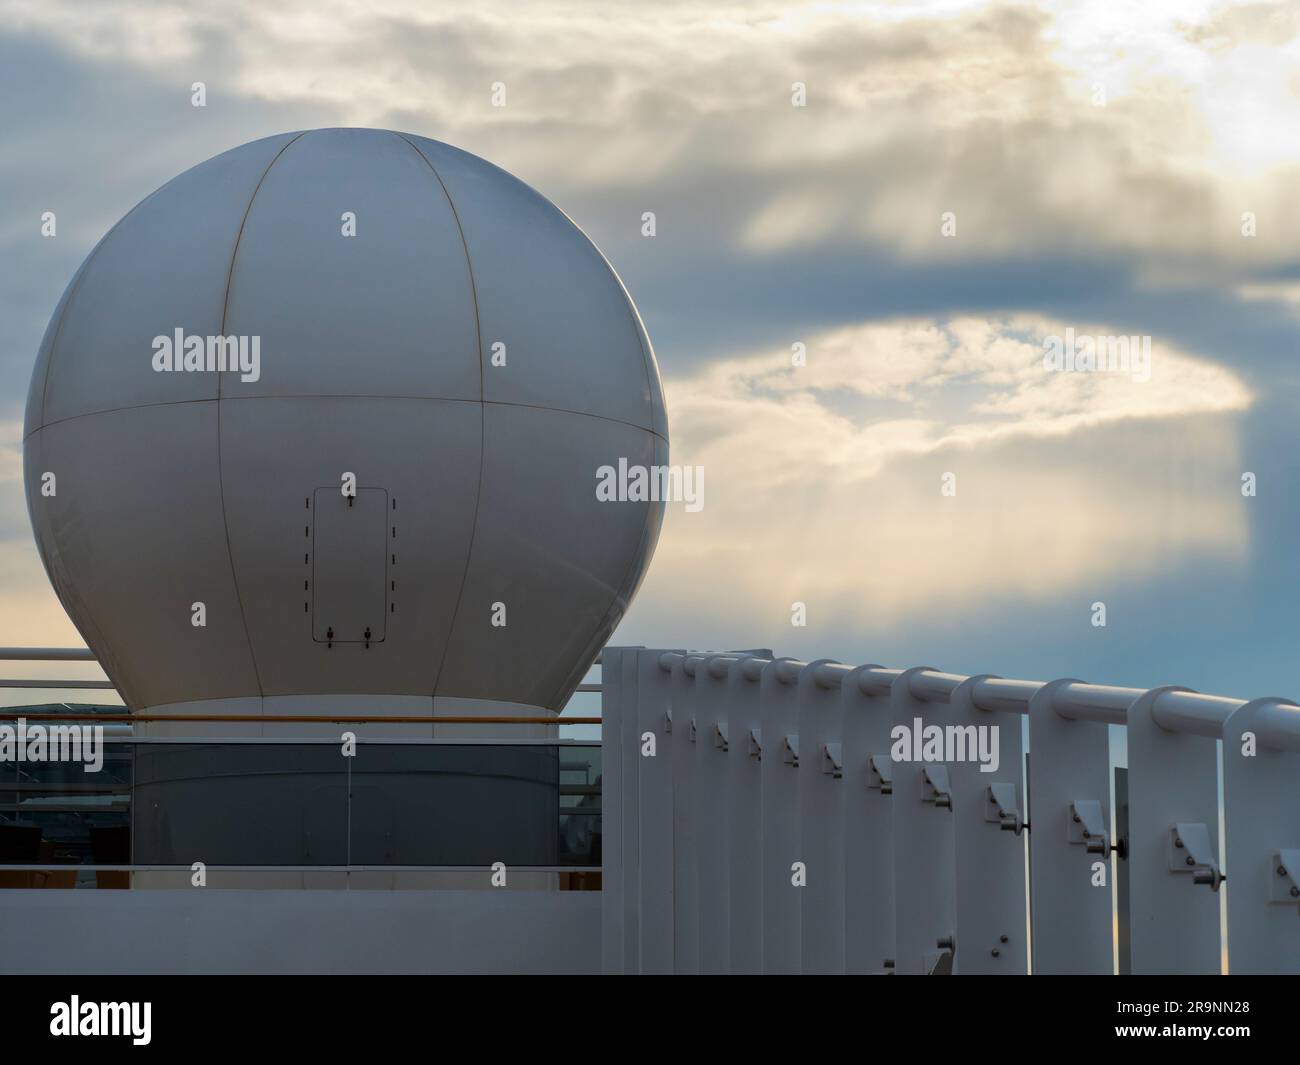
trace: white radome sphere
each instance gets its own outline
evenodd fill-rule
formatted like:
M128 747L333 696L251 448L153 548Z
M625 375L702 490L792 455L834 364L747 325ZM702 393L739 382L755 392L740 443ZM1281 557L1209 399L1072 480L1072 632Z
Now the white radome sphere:
M595 488L600 465L667 463L667 430L656 362L636 309L605 258L565 215L532 189L480 158L427 138L368 129L328 129L274 136L228 151L180 175L136 206L93 250L62 296L39 351L26 415L25 468L29 509L43 561L62 604L131 707L316 695L441 696L556 708L563 704L627 607L652 555L662 519L662 503L598 501ZM187 337L245 338L246 371L158 369L179 330L183 356ZM358 487L350 506L340 487L349 472Z

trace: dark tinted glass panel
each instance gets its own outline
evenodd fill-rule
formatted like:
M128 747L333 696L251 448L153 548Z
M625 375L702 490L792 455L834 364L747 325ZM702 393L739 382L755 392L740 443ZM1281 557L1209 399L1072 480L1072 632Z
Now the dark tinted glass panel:
M343 758L338 746L313 744L140 744L135 747L134 863L185 866L196 860L215 865L488 865L500 861L511 867L600 864L600 748L553 745L409 745L361 743L354 758Z
M197 860L209 865L338 865L347 863L347 769L338 747L321 745L249 744L202 745L140 744L135 747L135 785L133 793L134 860L136 864L188 865Z
M85 761L0 761L0 864L114 864L123 848L108 843L113 832L119 840L129 831L130 806L131 748L120 744L104 744L102 764L97 772L88 772Z

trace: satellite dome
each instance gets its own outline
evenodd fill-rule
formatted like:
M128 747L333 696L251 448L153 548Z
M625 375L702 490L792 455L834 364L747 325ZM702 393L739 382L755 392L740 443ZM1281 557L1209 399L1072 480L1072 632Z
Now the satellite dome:
M667 463L667 429L657 366L638 312L608 261L564 214L530 187L478 157L424 137L370 129L327 129L269 137L218 155L173 179L130 211L89 254L59 302L39 350L26 413L24 457L28 505L43 562L62 604L130 707L255 700L334 695L377 708L401 698L490 700L554 709L562 706L627 608L657 543L663 503L597 499L597 469L603 465Z

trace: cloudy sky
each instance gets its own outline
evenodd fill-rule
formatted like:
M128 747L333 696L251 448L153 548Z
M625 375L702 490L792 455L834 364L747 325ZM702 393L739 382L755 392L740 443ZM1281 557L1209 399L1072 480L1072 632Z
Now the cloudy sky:
M438 4L422 0L193 2L0 0L0 644L79 643L44 578L29 531L20 473L22 407L38 342L65 284L96 239L137 201L177 173L229 147L284 130L343 125L387 127L444 140L493 160L545 193L582 226L620 271L647 322L664 378L675 463L705 466L706 504L698 514L671 508L651 573L615 641L665 646L772 647L782 654L1149 686L1176 682L1228 695L1300 695L1295 596L1300 515L1300 209L1300 4L1149 0L1145 3L713 3L700 0ZM1150 337L1150 376L1045 370L1044 345L1064 333ZM57 213L57 238L40 235L44 211ZM190 106L193 82L207 85L207 107ZM807 626L791 625L793 603L806 604ZM505 84L506 107L492 107L492 84ZM656 235L642 236L643 212L656 213ZM1106 603L1106 627L1093 626L1095 602ZM1242 495L1244 473L1255 474L1257 495Z

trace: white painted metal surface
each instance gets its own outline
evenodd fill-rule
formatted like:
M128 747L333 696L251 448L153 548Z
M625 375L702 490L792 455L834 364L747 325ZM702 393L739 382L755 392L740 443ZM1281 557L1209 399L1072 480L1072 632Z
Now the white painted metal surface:
M802 900L794 881L804 860L801 848L798 770L801 747L798 732L798 677L806 664L790 658L772 660L764 669L760 682L760 705L763 752L761 760L762 862L763 949L761 970L765 973L798 973L801 967Z
M974 706L973 692L984 678L972 677L959 684L950 697L947 718L956 728L997 729L998 766L988 773L978 762L965 761L949 764L949 780L952 788L955 864L956 928L960 950L954 970L960 974L1021 975L1028 971L1025 879L1027 838L1023 830L1023 810L1021 717L1007 713L991 712Z
M642 667L635 699L652 704L651 719L672 720L671 761L641 757L620 762L622 770L651 784L655 798L638 781L619 779L617 787L640 789L635 824L606 817L606 854L618 854L609 832L640 833L641 866L618 887L669 906L678 946L671 969L785 972L1022 973L1031 966L1036 973L1113 973L1117 868L1126 871L1132 970L1141 973L1218 973L1224 956L1231 972L1300 972L1300 707L1278 698L1248 702L1164 687L1145 691L1062 680L1039 682L760 657L737 652L691 653L605 648L606 671L633 653ZM1113 839L1109 731L1116 724L1128 732L1128 834ZM605 755L634 741L619 719L646 720L624 683L604 687ZM917 721L939 727L938 754L914 759ZM665 959L637 967L627 950L605 958L611 971L666 971ZM972 730L998 727L996 768ZM1219 829L1216 741L1223 743L1223 834ZM1021 716L1029 720L1029 780L1023 779ZM606 912L621 913L625 904L606 881ZM1227 942L1220 937L1220 893L1227 894ZM671 874L678 888L669 899L662 886ZM1031 876L1030 898L1025 893L1026 848Z
M851 670L841 683L843 776L842 780L844 873L845 971L851 974L884 974L895 956L894 917L894 853L891 785L876 774L873 765L889 770L889 686L875 686L871 679L880 668L868 665Z

